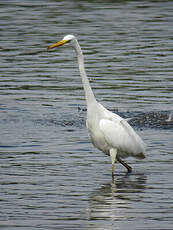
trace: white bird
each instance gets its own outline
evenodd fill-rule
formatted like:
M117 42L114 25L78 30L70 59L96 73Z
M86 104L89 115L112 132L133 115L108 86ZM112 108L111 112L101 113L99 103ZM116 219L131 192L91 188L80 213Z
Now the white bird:
M68 43L75 49L77 55L79 67L80 74L82 81L84 89L87 106L87 117L86 124L88 131L89 137L93 145L103 152L107 155L110 155L112 163L112 181L114 181L114 165L115 161L119 162L127 168L128 172L131 172L132 168L125 162L120 158L125 158L131 156L140 159L145 159L145 145L143 141L128 123L127 121L118 115L104 108L101 104L97 102L92 90L88 79L86 73L84 63L84 57L80 46L75 36L71 35L66 35L62 40L55 44L48 47L50 49L61 46Z

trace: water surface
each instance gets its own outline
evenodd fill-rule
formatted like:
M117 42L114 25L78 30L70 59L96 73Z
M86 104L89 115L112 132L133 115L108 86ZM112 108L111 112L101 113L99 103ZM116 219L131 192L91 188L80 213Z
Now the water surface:
M172 149L172 134L173 128L172 113L173 95L172 66L172 28L173 20L172 16L173 8L172 1L43 1L21 1L16 0L0 2L0 25L1 31L0 60L0 128L1 132L0 149L0 228L9 230L20 229L82 229L103 230L116 229L120 230L133 229L172 229L173 204L172 167L173 160ZM142 161L130 158L126 160L134 169L131 174L126 174L125 169L117 163L115 173L115 183L111 184L111 160L92 146L88 139L87 131L85 127L86 109L84 94L78 70L75 54L69 47L47 52L47 47L51 44L60 40L66 34L76 34L85 56L86 69L96 97L104 106L126 118L133 118L129 121L147 144L147 158Z

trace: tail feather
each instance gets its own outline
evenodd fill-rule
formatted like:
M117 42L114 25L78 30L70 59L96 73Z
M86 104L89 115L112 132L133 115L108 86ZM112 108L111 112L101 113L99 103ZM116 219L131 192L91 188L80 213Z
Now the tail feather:
M142 159L146 158L146 157L143 152L141 152L137 154L134 156L138 159Z

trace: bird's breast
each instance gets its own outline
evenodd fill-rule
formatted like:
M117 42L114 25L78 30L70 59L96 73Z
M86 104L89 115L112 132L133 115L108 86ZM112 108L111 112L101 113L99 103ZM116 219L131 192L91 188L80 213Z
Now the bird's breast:
M95 123L91 124L93 123L87 121L87 125L89 137L93 145L106 154L109 154L109 147L102 132L99 127L99 123Z

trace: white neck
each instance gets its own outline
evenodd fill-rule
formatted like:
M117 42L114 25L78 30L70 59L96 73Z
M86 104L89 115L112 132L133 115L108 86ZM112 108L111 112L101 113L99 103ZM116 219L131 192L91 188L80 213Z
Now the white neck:
M82 81L85 93L85 97L86 99L87 105L92 102L96 100L92 90L88 79L86 73L84 63L84 57L81 49L79 44L76 39L74 47L77 55L79 67L80 74Z

